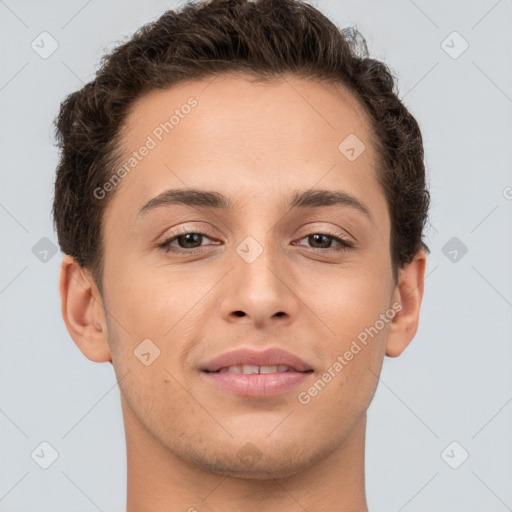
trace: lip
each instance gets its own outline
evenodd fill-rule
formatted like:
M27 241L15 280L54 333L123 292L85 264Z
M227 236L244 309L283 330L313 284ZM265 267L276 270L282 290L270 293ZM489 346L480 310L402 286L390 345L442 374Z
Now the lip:
M271 366L286 365L296 372L306 372L314 369L300 358L291 353L276 347L258 351L247 348L236 349L222 354L216 357L204 365L200 367L200 370L208 372L215 372L220 369L225 367L241 365Z
M278 348L270 348L263 351L257 351L247 348L243 348L224 353L210 361L200 368L201 373L208 382L220 389L240 396L265 398L281 394L302 383L312 375L313 368L297 356ZM256 374L220 373L216 371L222 368L240 365L270 366L285 365L289 367L289 371L283 372Z
M242 374L230 373L200 372L209 383L214 385L218 389L226 391L244 397L263 398L276 396L290 390L294 387L305 382L314 372L307 372L287 371L287 372L263 374Z

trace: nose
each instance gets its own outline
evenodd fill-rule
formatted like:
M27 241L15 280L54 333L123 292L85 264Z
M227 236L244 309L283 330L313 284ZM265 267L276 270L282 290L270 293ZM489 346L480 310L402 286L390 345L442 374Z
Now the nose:
M220 309L223 319L231 323L246 323L258 328L282 326L292 323L296 317L299 307L299 300L294 285L293 271L282 255L266 247L254 261L246 260L234 251L232 262L233 268L224 282L223 289L219 295L221 299Z

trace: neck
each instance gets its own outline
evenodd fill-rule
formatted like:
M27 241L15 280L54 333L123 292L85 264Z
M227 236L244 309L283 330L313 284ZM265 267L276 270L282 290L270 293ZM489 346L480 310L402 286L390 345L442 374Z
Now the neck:
M149 510L153 512L201 512L205 510L231 512L243 510L247 512L296 512L307 510L311 512L367 512L365 492L364 467L366 420L365 413L341 445L326 458L315 461L301 472L285 478L251 479L219 475L177 456L151 436L123 400L123 411L126 435L127 455L127 512L143 512Z

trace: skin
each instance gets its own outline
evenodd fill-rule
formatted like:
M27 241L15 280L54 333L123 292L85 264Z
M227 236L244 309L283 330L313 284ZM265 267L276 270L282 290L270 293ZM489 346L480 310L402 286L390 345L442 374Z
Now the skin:
M199 103L118 185L104 213L105 264L102 296L89 271L69 256L63 258L60 280L63 319L72 338L87 358L99 362L112 361L121 391L127 446L128 480L127 512L191 511L366 511L364 468L366 413L376 388L384 357L398 357L417 333L427 255L421 251L399 274L398 284L393 281L389 247L390 221L386 200L375 176L376 160L368 118L349 90L288 75L276 81L256 83L239 74L180 84L164 91L149 92L134 104L123 131L122 146L127 155L141 146L156 127L192 95ZM296 354L315 368L305 384L275 397L251 399L218 390L202 378L198 365L228 350L243 346L258 349L275 345ZM166 189L191 187L216 191L231 198L235 208L228 210L174 204L159 206L137 221L138 208ZM395 304L402 308L307 405L299 402L297 393L309 389L360 334ZM288 204L293 189L345 190L366 205L372 218L344 204L291 210ZM191 244L181 238L183 254L167 253L156 244L176 234L177 228L208 235ZM367 148L355 161L349 161L337 147L350 134L356 134ZM250 235L264 250L251 264L242 259L235 249ZM143 365L133 352L148 337L161 352L149 366ZM354 248L336 252L336 240L315 242L308 236L317 233L329 233L353 242ZM186 255L187 247L200 247L198 252Z

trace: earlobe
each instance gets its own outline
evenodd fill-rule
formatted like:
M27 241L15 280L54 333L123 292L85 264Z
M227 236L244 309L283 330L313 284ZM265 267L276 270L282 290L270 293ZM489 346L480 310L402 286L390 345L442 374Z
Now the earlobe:
M395 288L392 305L400 305L397 309L398 312L393 319L390 325L386 347L386 355L389 357L397 357L406 349L416 334L419 322L420 309L423 296L426 262L426 253L423 251L419 251L411 262L399 271L399 281Z
M108 341L105 317L105 311L100 293L89 272L78 264L73 257L66 255L63 259L61 266L59 286L61 301L61 310L64 322L70 335L83 354L89 359L96 362L104 362L111 361L111 356Z

